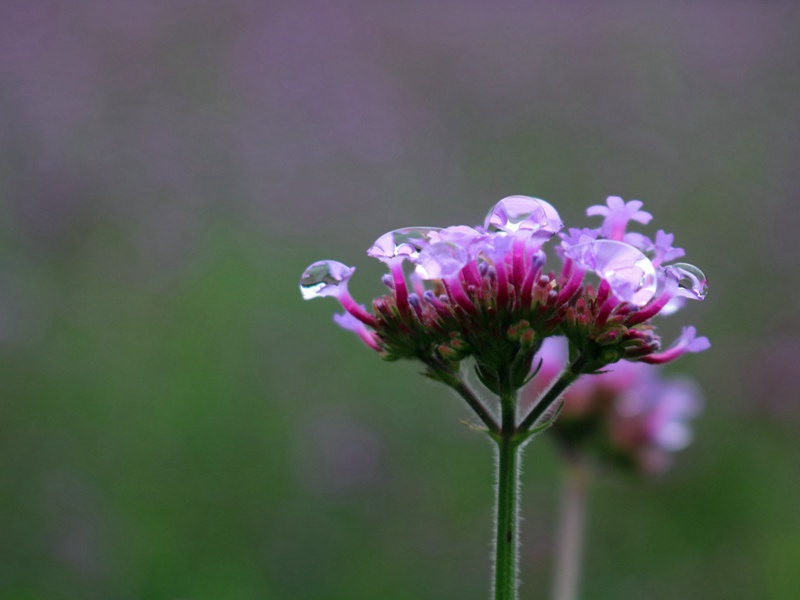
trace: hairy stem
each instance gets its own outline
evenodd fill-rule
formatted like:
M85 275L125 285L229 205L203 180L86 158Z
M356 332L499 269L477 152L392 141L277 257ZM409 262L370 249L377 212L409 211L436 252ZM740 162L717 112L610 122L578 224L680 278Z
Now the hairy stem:
M517 586L519 519L518 507L519 503L519 463L521 451L521 445L509 435L502 435L497 442L498 446L497 512L495 557L494 600L517 600Z
M502 378L500 395L502 415L501 429L495 440L498 446L497 474L497 518L496 523L494 600L517 600L518 572L519 514L519 499L520 493L519 482L521 447L520 439L516 434L515 426L517 393L511 382L511 376L509 372Z

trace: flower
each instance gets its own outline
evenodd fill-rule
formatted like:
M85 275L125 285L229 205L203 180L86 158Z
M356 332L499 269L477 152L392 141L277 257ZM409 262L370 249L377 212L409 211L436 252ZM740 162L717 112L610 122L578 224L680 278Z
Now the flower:
M671 464L675 452L684 449L692 440L690 421L700 413L703 403L701 393L694 382L684 377L663 378L659 368L640 363L623 361L610 366L603 374L585 376L573 384L562 396L564 403L558 419L549 430L569 454L592 454L596 457L616 465L634 469L646 474L660 474ZM567 363L567 345L564 339L554 337L545 341L538 355L542 361L539 373L524 393L526 402L532 402L545 391Z
M346 312L335 319L387 359L416 358L430 366L446 364L454 371L461 360L472 356L481 381L495 393L506 384L517 390L527 381L536 353L545 339L554 335L566 335L580 359L580 372L593 373L622 359L657 363L669 361L687 352L697 352L709 347L707 338L696 338L694 328L686 328L675 346L663 353L651 318L675 310L683 298L702 300L707 290L705 275L691 264L665 264L684 255L683 249L671 247L675 236L658 230L654 241L640 233L626 231L629 222L648 223L653 216L641 210L642 203L609 196L605 206L591 206L586 214L605 218L599 229L563 229L558 211L545 200L520 195L503 198L490 210L481 226L412 227L393 230L379 237L366 253L386 264L389 274L383 278L389 293L373 300L371 313L352 298L346 287L356 268L331 260L315 262L302 274L300 286L304 299L332 296L339 300ZM554 249L562 264L558 270L547 267L546 244L560 231L560 244Z

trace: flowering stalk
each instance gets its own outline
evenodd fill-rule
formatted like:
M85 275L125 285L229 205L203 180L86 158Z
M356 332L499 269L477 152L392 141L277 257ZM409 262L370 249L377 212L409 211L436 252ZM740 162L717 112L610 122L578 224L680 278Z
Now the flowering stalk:
M517 597L519 466L522 446L553 423L560 408L559 398L581 375L597 373L620 360L658 363L670 361L685 353L705 350L710 343L688 326L675 346L663 352L651 318L678 308L684 298L702 299L706 292L705 275L690 264L664 264L682 256L683 250L672 247L673 236L660 230L653 241L641 234L626 232L629 221L647 224L652 215L640 210L641 202L610 197L605 206L590 207L586 214L605 217L601 228L561 231L563 225L555 208L545 201L524 196L511 196L495 204L481 226L413 227L391 231L378 238L366 253L386 264L389 271L383 280L390 291L372 302L372 312L353 300L346 287L356 268L331 260L315 262L303 274L299 283L304 298L335 296L346 311L334 318L339 325L351 331L386 360L415 359L426 365L425 375L456 390L480 420L482 429L497 445L497 524L494 567L494 598L512 600ZM537 374L536 362L544 342L555 335L568 338L572 360L559 378L531 405L520 411L517 393ZM561 241L555 251L563 264L558 271L548 268L544 245L558 233ZM473 368L485 391L475 392L461 377L464 364ZM492 405L482 399L488 392L497 398Z
M642 363L622 362L609 366L603 374L579 380L562 394L563 408L558 419L548 433L556 439L563 458L564 479L556 545L553 600L575 600L578 596L586 503L586 489L591 475L590 462L600 461L647 475L661 474L669 465L673 453L687 446L691 439L689 421L698 414L702 403L697 387L687 378L662 378L657 368ZM559 373L567 359L567 347L563 339L551 338L544 342L539 353L541 364L537 378L526 391L521 403L536 402L537 394L550 389L560 381ZM556 382L548 388L548 381Z
M518 577L519 513L519 483L521 443L511 435L505 434L497 442L497 468L496 528L494 574L495 600L512 600L517 598Z
M579 589L584 536L588 474L575 456L565 459L566 464L557 530L557 542L552 600L577 600Z

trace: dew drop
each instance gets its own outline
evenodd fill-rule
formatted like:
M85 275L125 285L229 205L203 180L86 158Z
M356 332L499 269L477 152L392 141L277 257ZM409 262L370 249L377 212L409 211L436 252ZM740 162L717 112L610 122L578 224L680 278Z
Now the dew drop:
M330 296L337 296L341 288L346 286L355 269L337 261L326 260L315 262L305 270L300 279L300 290L304 299L309 299Z
M423 279L427 280L436 279L446 279L454 276L469 262L469 256L466 250L458 244L450 242L438 242L428 246L421 251L417 259L416 273Z
M409 227L391 231L379 237L367 251L369 256L387 263L397 257L404 257L410 260L415 260L422 249L430 243L430 234L439 231L441 228L429 227Z
M665 268L667 275L677 278L679 289L676 295L700 300L704 299L708 291L707 279L703 272L696 266L686 263L676 263Z
M652 263L640 250L624 242L603 239L573 246L566 251L567 255L595 273L609 284L615 295L622 300L641 306L645 305L655 294L657 286L656 270Z
M488 213L485 220L484 227L489 231L513 233L521 229L540 233L545 237L550 237L562 228L563 224L556 209L546 201L528 196L515 195L500 200Z

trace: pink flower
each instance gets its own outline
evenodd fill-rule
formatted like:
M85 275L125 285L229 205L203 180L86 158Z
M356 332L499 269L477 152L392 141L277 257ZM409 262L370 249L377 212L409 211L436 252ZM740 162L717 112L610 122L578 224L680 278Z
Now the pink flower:
M585 375L568 388L562 397L564 403L559 417L550 430L568 452L591 455L614 464L632 467L646 474L656 474L664 471L671 464L674 453L685 448L692 440L690 421L698 415L702 407L702 396L696 384L687 378L664 378L659 368L639 363L622 361L608 367L604 373L596 375ZM539 353L542 363L540 371L523 394L527 402L532 402L548 388L567 363L567 340L553 337L545 341Z
M384 279L389 293L373 300L370 312L355 301L346 288L355 268L330 260L315 262L302 274L300 286L304 299L334 296L347 312L336 321L388 359L404 358L455 363L472 356L482 380L491 390L500 385L499 379L511 366L513 386L522 386L543 340L552 335L565 335L583 360L582 372L593 373L621 359L662 362L709 347L707 338L695 338L691 327L672 349L663 352L650 318L674 308L680 298L703 299L708 288L702 271L689 264L664 264L684 254L682 249L672 247L674 236L658 230L654 243L645 235L626 231L629 222L648 223L652 215L641 210L642 203L610 196L606 206L592 206L586 213L605 217L600 229L569 229L555 250L562 264L558 270L547 267L546 245L563 227L558 211L546 201L526 196L510 196L499 201L487 214L482 226L412 227L394 230L379 237L366 253L387 265L389 272Z

